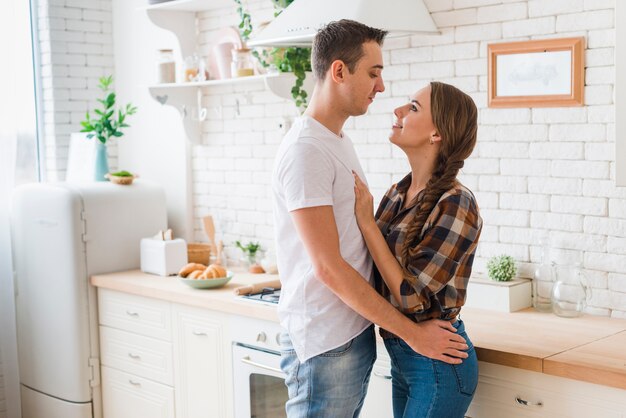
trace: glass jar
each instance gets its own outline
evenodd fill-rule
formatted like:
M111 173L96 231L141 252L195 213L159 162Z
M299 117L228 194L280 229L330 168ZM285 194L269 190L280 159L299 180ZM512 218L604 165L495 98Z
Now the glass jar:
M551 261L549 236L546 231L540 238L541 251L540 262L535 269L532 282L532 301L534 309L540 312L552 312L552 290L554 282L554 263Z
M252 61L251 49L246 48L239 49L232 49L232 70L231 72L233 77L241 77L250 76L254 75L254 67Z
M270 249L265 252L264 256L261 260L261 265L267 274L277 274L278 272L276 256L274 250Z
M192 55L185 58L185 72L184 81L189 82L200 81L198 80L199 70L199 57L195 54Z
M158 49L157 64L157 83L175 83L175 62L173 52L173 50L169 49Z
M555 282L552 291L552 307L555 314L562 317L577 317L583 314L586 307L591 297L591 288L587 286L586 280L580 263L576 263L569 265L555 265Z

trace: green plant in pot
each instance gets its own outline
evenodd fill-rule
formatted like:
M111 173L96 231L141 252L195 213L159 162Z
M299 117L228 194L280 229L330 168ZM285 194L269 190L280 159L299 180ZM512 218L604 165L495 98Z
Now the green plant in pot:
M488 275L491 280L498 281L510 281L515 275L517 271L515 261L511 256L507 255L501 255L490 258L487 264Z
M306 72L312 71L311 62L311 48L293 47L285 48L270 48L262 49L260 53L258 50L253 50L252 54L264 68L268 68L273 65L279 72L289 72L295 75L296 79L295 83L291 90L292 96L297 107L303 111L306 110L308 94L303 88L306 77ZM244 42L248 40L253 29L250 14L243 7L241 0L234 0L237 5L237 9L240 19L239 28L240 34ZM295 0L272 0L276 9L275 16L279 15L283 9L289 6Z
M121 109L116 109L116 94L112 90L113 76L100 77L98 88L102 90L105 98L97 100L102 106L102 108L94 110L95 115L92 116L88 110L85 120L80 123L83 128L80 132L87 133L86 137L90 139L95 137L98 141L96 148L96 157L95 180L100 181L106 181L105 176L109 172L106 150L106 145L112 137L123 137L122 129L131 126L126 123L127 116L135 114L138 108L129 103Z
M242 251L244 256L244 260L251 272L253 272L254 268L259 265L259 258L261 250L261 245L257 242L249 242L244 245L238 240L235 243L236 247Z

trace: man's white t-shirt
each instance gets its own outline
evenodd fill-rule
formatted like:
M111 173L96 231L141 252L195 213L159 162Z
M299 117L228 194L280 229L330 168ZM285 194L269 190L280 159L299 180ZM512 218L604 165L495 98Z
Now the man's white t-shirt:
M281 143L276 157L272 180L278 268L282 285L278 312L282 326L288 331L298 358L303 361L344 344L358 335L371 324L343 302L325 285L315 277L311 260L298 234L289 212L305 208L321 206L332 206L338 232L340 251L343 258L371 284L372 262L354 214L355 199L353 170L363 179L365 178L351 141L346 135L338 136L311 117L304 116L297 119Z

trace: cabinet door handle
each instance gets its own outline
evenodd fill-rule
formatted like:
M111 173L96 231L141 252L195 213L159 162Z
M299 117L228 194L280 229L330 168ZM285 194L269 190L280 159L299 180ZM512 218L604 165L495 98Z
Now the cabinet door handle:
M128 311L126 311L127 315L128 315L132 317L138 317L139 315L139 313L135 311L126 310Z
M130 352L129 351L128 356L131 358L135 360L140 360L141 358L141 356Z
M387 380L391 380L393 376L389 375L375 371L374 370L374 375L380 378L386 379Z
M194 330L192 333L194 334L192 335L201 336L207 336L207 333L206 332Z
M246 355L246 357L241 358L241 362L252 366L282 374L283 373L280 369L269 366L255 362L251 361L250 357Z
M129 383L134 386L140 387L141 385L141 383L140 382L136 382L131 379L129 379Z
M516 396L515 399L516 403L520 405L532 407L542 407L543 405L543 403L541 401L534 403L523 399L518 396Z

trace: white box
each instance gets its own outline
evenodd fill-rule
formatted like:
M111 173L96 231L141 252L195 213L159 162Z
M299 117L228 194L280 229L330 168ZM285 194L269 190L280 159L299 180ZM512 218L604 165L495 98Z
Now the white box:
M506 312L513 312L532 306L532 288L530 279L520 278L516 278L507 282L502 282L494 281L483 275L477 274L471 276L469 282L466 301L464 306L468 307L492 310Z
M140 264L142 272L156 274L162 276L176 275L184 265L188 263L187 252L187 246L185 240L178 238L178 239L163 241L150 238L145 238L141 240L140 250L141 262Z

